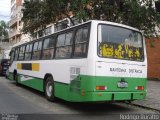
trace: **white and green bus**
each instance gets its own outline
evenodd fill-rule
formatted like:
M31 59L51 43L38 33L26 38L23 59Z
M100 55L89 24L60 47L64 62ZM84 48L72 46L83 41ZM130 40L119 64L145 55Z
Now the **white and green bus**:
M92 20L66 29L65 29L48 36L40 38L36 40L19 45L20 46L13 47L10 54L11 58L11 64L9 70L9 79L14 81L18 84L22 84L43 92L44 92L48 100L53 101L58 98L68 101L79 102L111 101L120 101L118 100L129 101L136 100L145 98L146 94L147 66L147 60L144 39L141 32L134 28L124 25L111 22Z

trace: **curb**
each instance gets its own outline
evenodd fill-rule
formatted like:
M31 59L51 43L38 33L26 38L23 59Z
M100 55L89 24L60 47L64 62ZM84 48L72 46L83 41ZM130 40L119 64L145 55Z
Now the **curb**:
M160 81L160 78L147 78L148 81Z

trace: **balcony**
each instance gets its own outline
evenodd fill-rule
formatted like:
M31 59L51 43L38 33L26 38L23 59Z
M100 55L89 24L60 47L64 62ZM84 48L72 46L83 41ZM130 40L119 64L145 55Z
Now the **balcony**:
M12 17L10 21L9 22L9 26L11 27L17 24L18 23L16 22L21 20L21 15L20 17L19 13L22 9L22 6L17 6L17 7L11 14L13 15L10 15L15 17Z
M9 38L11 38L15 36L17 36L21 34L19 30L15 30L9 33Z
M13 10L11 11L11 15L14 16L16 16L17 13L21 12L21 11L23 7L22 6L18 6Z
M18 19L19 18L16 17L12 18L9 22L9 27L11 27L17 24Z

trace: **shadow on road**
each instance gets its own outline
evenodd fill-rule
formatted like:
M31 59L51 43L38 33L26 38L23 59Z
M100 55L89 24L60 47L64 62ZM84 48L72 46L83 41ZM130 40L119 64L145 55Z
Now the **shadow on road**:
M112 112L112 114L116 114L120 112L121 109L121 112L129 112L130 110L129 108L119 105L115 103L74 103L66 102L65 103L64 101L59 104L63 104L65 106L80 112L82 113L91 114L105 114L103 113L107 114L111 114Z

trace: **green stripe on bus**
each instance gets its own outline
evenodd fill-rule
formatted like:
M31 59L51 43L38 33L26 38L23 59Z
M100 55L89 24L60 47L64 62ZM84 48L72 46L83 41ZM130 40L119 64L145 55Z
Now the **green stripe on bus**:
M123 78L127 83L128 81L128 88L118 88L117 86L117 82L121 80L121 78L115 77L107 77L95 76L79 75L75 80L71 81L71 83L70 84L66 84L58 82L55 81L54 85L55 89L55 96L62 99L67 101L78 102L84 102L99 101L103 101L122 100L133 100L144 99L146 95L146 78ZM19 80L19 82L24 85L31 87L35 89L43 92L43 79L36 78L24 81L20 81L20 77ZM107 86L107 90L96 90L96 86ZM144 90L140 91L135 89L136 87L137 86L144 86Z
M44 92L43 83L43 79L39 78L33 78L29 80L21 81L20 76L19 74L18 77L18 81L19 83L27 86L35 89L39 91Z

